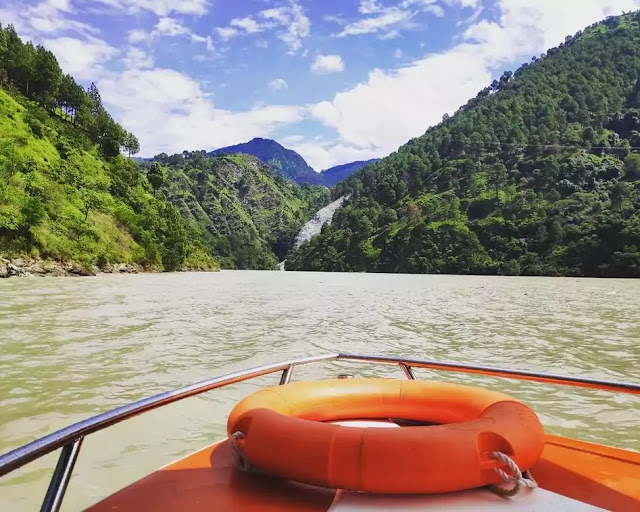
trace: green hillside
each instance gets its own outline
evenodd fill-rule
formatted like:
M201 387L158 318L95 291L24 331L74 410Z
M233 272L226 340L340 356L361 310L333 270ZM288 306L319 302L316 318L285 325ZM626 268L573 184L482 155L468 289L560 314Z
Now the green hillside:
M64 76L53 54L42 47L22 42L11 26L0 30L0 276L10 275L4 257L78 264L86 268L99 267L107 270L115 264L134 264L148 270L239 268L274 268L291 246L296 231L320 207L329 201L328 190L318 187L297 187L278 176L269 168L249 157L206 157L204 152L186 153L169 157L152 165L145 161L143 170L121 151L131 156L139 151L138 140L114 121L103 106L97 87L93 83L86 91L68 75Z
M350 201L323 233L289 255L287 269L429 273L456 273L640 277L640 13L635 13L597 23L512 73L508 71L460 110L380 162L360 170L335 188L334 197L351 193Z
M160 177L158 184L159 194L178 207L184 218L188 219L189 230L201 237L224 268L257 269L275 269L293 244L295 236L305 222L319 209L330 201L328 188L317 186L299 186L292 183L253 156L238 154L230 156L207 156L204 150L173 155L158 155L155 162L142 164L148 171L149 181L156 183L156 177Z
M154 197L148 182L139 172L136 165L123 156L117 156L107 161L86 135L70 123L48 113L36 104L18 96L14 98L0 90L0 241L0 255L5 257L24 256L39 259L78 262L88 266L104 266L114 263L134 263L150 269L173 270L187 264L203 268L212 268L216 265L206 254L203 244L187 233L185 224L173 206Z

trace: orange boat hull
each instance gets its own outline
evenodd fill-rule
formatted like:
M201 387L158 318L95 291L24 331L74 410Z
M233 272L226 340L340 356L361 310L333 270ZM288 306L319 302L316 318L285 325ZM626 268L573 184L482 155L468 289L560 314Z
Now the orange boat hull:
M228 441L221 441L157 471L110 496L88 509L92 512L187 511L207 511L216 510L250 512L259 511L328 511L336 497L337 491L288 482L258 473L245 473L236 469L237 458ZM531 471L542 488L576 500L609 510L619 511L640 510L640 454L571 439L548 435L542 457Z

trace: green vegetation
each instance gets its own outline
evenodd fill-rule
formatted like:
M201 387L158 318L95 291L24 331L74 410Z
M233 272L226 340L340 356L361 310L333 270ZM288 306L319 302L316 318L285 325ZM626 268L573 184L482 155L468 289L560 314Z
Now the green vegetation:
M35 48L31 42L23 43L13 27L10 25L3 29L0 25L0 85L14 92L18 92L52 114L56 114L82 130L90 142L96 143L104 157L117 157L123 148L131 155L139 152L139 145L135 136L127 132L115 122L103 107L99 91L93 82L86 92L70 75L63 75L55 56L40 45ZM26 120L33 133L40 137L44 136L43 129L43 117L32 110Z
M65 120L51 115L36 104L19 95L13 98L0 89L0 255L7 257L20 256L82 263L87 266L104 266L114 263L134 263L150 269L175 270L186 265L203 269L216 267L200 240L187 232L186 225L176 208L153 195L150 184L129 159L120 155L106 159L87 133Z
M606 20L566 39L564 43L512 73L507 72L456 113L377 164L367 166L336 186L334 197L351 193L350 202L335 216L332 226L288 256L287 269L432 273L456 273L640 277L640 12Z
M217 267L208 254L202 241L187 231L186 223L174 206L154 196L151 185L133 162L120 154L121 148L131 155L139 150L138 140L115 122L103 107L98 89L94 84L86 91L69 76L63 76L55 57L43 47L21 42L13 27L0 28L0 84L6 90L0 90L0 256L23 256L104 267L113 263L134 263L150 269L173 270L187 266L204 269Z
M328 188L310 185L298 186L291 183L253 156L239 154L219 156L207 156L204 151L186 152L170 156L163 154L157 155L152 163L141 164L147 169L147 177L159 194L177 207L188 222L189 232L194 233L209 247L214 258L225 268L252 269L275 269L290 248L299 229L316 211L330 201Z
M160 157L160 162L145 164L145 173L130 159L121 154L135 155L139 149L137 138L114 122L103 106L97 87L93 84L86 90L76 84L71 76L63 76L54 56L42 47L22 42L11 26L0 30L0 207L0 256L52 260L104 267L117 263L138 264L149 270L212 269L222 265L229 268L274 268L279 258L286 254L299 227L319 208L329 201L329 190L318 187L298 187L288 182L249 156L209 158L202 152Z

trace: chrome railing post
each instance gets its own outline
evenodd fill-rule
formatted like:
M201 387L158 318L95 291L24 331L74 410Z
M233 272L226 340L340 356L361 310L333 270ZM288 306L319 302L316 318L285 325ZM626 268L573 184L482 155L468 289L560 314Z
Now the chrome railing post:
M82 444L83 438L81 437L74 442L68 444L63 447L41 507L41 512L57 512L59 510L69 482Z
M400 365L407 379L412 380L416 380L412 367L406 364L402 363L400 363Z
M291 379L292 372L295 365L290 365L290 366L283 370L280 380L279 386L280 385L285 385L289 383Z

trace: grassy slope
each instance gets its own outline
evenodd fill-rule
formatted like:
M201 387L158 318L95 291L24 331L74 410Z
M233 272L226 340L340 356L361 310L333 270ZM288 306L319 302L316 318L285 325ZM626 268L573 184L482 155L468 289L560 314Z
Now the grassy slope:
M0 255L7 257L20 256L78 262L88 265L103 265L109 263L135 263L152 268L163 268L160 244L143 225L141 215L145 209L157 212L162 205L152 195L145 180L133 179L126 193L136 201L125 201L110 192L114 169L129 169L130 163L120 157L111 163L105 162L84 134L62 119L49 115L43 110L21 97L13 97L0 89L0 171L3 175L0 184ZM188 263L205 268L214 267L213 261L200 251L191 251Z
M10 176L5 173L0 204L0 229L20 224L24 214L21 207L33 196L39 195L46 211L42 223L30 229L34 241L28 252L31 256L78 260L88 264L96 264L99 255L110 260L129 263L136 261L140 248L128 233L117 225L114 218L104 213L90 212L86 223L81 191L71 183L62 183L58 180L61 158L55 145L70 135L65 123L52 119L46 120L42 138L33 133L25 119L27 110L4 91L0 91L0 140L5 161L14 158L18 161L34 161L36 169L30 173L23 169ZM109 180L103 163L93 147L91 151L78 151L70 158L71 166L82 173L82 179L96 183L108 184ZM0 238L0 252L10 255L24 251L23 240Z

